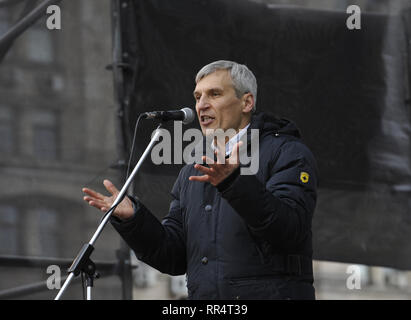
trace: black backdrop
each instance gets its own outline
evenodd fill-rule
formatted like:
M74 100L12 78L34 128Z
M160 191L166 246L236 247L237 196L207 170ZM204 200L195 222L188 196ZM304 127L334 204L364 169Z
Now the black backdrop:
M147 1L128 1L128 6L121 11L121 29L122 39L118 45L122 53L122 61L131 65L123 70L121 83L117 76L119 98L125 111L124 124L126 145L130 146L130 139L138 113L151 110L176 109L185 106L194 106L193 91L195 74L202 66L215 60L226 59L246 64L255 74L259 85L257 109L269 111L295 121L301 130L305 141L317 158L320 171L319 199L313 222L314 254L315 259L389 266L404 269L411 269L411 196L409 74L410 11L405 7L398 15L362 12L361 30L348 30L345 23L348 15L345 11L311 10L299 7L269 6L248 1L151 0ZM160 219L167 213L170 198L169 192L181 166L177 165L155 165L147 160L136 181L135 192ZM140 155L148 141L155 124L147 121L139 126L136 156ZM197 122L190 127L199 127Z

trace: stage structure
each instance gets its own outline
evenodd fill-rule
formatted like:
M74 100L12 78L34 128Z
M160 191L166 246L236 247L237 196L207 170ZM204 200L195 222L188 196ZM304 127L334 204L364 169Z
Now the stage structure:
M350 30L347 26L348 15L344 7L340 10L310 9L296 5L290 6L246 0L236 1L219 0L143 1L124 0L115 2L122 21L116 43L115 80L123 124L124 143L129 149L137 115L144 111L175 109L187 106L194 107L193 91L195 73L204 65L215 60L226 59L246 64L255 72L259 86L257 110L270 112L295 121L302 132L305 141L317 158L320 171L319 199L313 222L314 259L394 267L400 269L411 269L410 241L411 227L411 213L410 74L411 12L405 1L395 13L365 10L361 11L361 29ZM167 213L170 199L169 193L181 165L156 165L146 162L135 184L135 192L160 219ZM137 155L141 153L155 127L153 123L145 122L139 128L137 143ZM198 122L192 126L199 128Z

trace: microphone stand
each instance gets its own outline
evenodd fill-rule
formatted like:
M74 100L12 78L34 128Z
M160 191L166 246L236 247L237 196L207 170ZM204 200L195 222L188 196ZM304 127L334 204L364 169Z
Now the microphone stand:
M90 258L90 256L94 249L94 244L117 206L123 199L126 194L128 188L154 144L157 140L160 134L160 128L162 124L160 122L149 144L138 162L116 198L111 208L106 213L103 219L89 242L84 245L68 270L69 275L54 300L59 300L75 276L78 276L82 272L86 275L87 291L87 300L91 300L91 289L93 286L94 279L99 277L98 273L96 273L96 267L94 263Z

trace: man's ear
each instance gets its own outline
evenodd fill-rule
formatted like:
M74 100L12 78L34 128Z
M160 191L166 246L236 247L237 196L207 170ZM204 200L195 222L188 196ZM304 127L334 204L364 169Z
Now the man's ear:
M251 112L254 106L254 98L252 94L250 93L246 93L245 95L244 93L242 100L243 98L243 107L242 111L245 113L247 113Z

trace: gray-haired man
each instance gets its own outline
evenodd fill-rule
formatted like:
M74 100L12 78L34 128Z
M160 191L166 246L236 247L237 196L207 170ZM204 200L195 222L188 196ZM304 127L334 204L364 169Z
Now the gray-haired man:
M229 61L216 61L202 68L197 74L194 94L198 118L204 135L211 129L231 130L233 134L227 137L225 146L213 146L219 152L226 153L228 160L223 163L209 163L214 160L203 157L205 164L186 165L180 172L171 193L173 198L168 213L161 224L141 202L133 198L126 198L116 210L111 222L140 259L162 272L174 275L187 274L188 298L197 299L314 299L312 264L312 244L311 223L316 201L317 171L314 157L300 139L299 131L291 121L278 119L268 114L255 112L257 91L256 78L246 66ZM259 171L254 175L241 175L238 151L241 143L231 143L240 135L250 135L250 129L259 129ZM86 188L82 190L88 195L83 198L91 205L105 211L110 207L118 191L111 182L105 180L104 184L112 196L106 196Z

